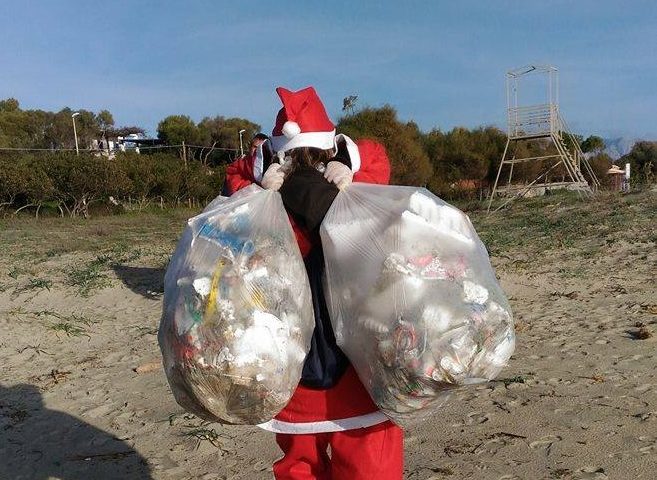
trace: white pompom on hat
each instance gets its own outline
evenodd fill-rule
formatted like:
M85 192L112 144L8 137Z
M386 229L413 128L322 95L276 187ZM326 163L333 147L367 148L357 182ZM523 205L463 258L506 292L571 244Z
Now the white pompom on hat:
M289 139L291 139L298 134L301 133L301 129L298 123L289 120L284 123L282 129L282 133Z

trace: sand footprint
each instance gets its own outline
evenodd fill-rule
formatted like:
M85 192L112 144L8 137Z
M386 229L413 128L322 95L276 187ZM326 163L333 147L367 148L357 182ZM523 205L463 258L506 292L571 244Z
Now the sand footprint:
M467 419L465 421L465 425L471 425L482 424L486 422L490 419L489 415L483 412L472 412L467 415Z
M483 453L495 455L501 448L508 446L509 442L502 438L498 437L489 440L475 449L474 453L478 455Z
M645 393L650 390L652 389L653 385L649 383L644 383L646 384L639 385L634 388L634 390L640 393Z
M657 419L657 411L649 411L651 412L640 413L633 415L636 418L640 419L641 421L645 421Z
M641 436L638 441L649 444L644 446L638 449L640 453L645 454L652 454L657 453L657 443L656 438L652 437Z
M608 478L608 477L605 473L603 468L599 467L594 467L588 466L582 468L575 471L573 476L573 480L604 480Z
M534 441L529 444L530 448L535 449L544 448L548 448L554 443L562 440L562 437L555 435L549 435L541 438L541 439Z
M490 420L489 415L484 412L469 412L465 418L459 419L457 423L452 424L453 427L468 426L482 424Z
M104 404L99 406L94 406L88 409L81 412L81 417L92 418L98 418L107 416L111 412L116 408L113 404Z

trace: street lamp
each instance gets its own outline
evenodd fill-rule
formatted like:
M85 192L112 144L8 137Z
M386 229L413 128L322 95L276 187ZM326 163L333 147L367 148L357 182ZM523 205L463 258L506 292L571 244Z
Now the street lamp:
M80 115L80 112L75 112L71 115L72 119L74 132L76 155L79 155L78 141L76 129L75 118L76 116Z
M239 131L239 135L240 147L241 156L244 156L243 148L242 135L246 130L243 129Z

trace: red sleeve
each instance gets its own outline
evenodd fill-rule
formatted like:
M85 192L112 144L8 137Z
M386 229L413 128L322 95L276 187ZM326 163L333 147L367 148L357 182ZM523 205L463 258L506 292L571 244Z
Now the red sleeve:
M357 182L384 184L388 184L390 179L390 163L384 146L377 142L372 140L363 139L356 142L359 150L361 165L359 171L355 172L353 180Z
M225 187L228 195L231 195L237 191L250 185L255 182L253 170L253 156L248 155L235 161L227 166L226 171Z

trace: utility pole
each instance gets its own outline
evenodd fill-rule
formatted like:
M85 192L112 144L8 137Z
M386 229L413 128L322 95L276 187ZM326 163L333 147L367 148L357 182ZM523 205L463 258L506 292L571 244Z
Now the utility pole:
M247 130L241 129L239 132L240 149L240 153L242 157L244 156L243 145L242 137L243 133Z
M78 141L76 129L75 117L81 114L79 113L81 112L74 112L71 116L72 118L74 134L75 143L76 155L79 155Z

